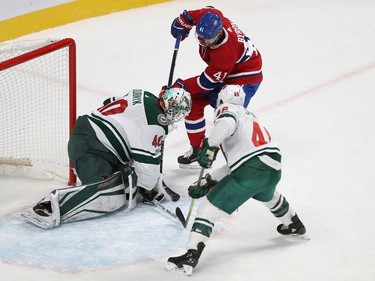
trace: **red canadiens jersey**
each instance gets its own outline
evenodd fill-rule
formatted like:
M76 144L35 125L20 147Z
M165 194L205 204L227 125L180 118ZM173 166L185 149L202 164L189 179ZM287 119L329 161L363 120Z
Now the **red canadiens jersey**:
M204 71L200 75L184 80L185 85L191 94L203 93L212 90L220 84L248 84L259 83L263 80L262 71L262 60L261 55L247 36L243 33L239 27L227 18L218 10L211 7L207 7L202 9L187 11L194 21L195 26L199 22L201 18L205 13L210 12L217 14L221 17L223 24L223 30L225 34L224 40L216 45L208 47L199 46L199 52L201 57L208 65Z

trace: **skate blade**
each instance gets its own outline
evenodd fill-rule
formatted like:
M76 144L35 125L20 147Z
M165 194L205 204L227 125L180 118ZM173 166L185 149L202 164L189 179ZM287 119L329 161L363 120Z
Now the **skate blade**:
M183 265L183 267L179 268L176 264L169 262L168 261L164 269L169 272L174 272L180 274L186 275L188 276L192 275L193 267L188 265Z
M197 163L199 162L194 162L190 164L179 164L179 167L182 169L199 169L203 168Z
M52 225L50 220L47 220L38 215L34 212L30 210L26 210L24 213L21 213L21 216L30 222L39 227L45 229L49 229L53 227L54 225L53 223Z
M281 236L289 240L306 240L306 241L310 240L310 237L304 234L292 234L288 235L283 235Z

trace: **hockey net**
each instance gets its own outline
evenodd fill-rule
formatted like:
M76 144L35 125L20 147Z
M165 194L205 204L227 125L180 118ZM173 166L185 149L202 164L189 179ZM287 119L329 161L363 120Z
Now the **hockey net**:
M1 95L0 108L0 175L21 176L42 179L56 179L73 184L76 180L67 156L67 143L76 118L76 49L74 39L67 38L60 40L49 39L14 42L0 44L0 91Z

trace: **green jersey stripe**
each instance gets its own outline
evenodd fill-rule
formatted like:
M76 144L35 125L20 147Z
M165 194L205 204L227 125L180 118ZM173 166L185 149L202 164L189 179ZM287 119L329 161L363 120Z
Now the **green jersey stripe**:
M116 151L119 156L123 161L127 162L132 158L131 155L131 151L127 144L127 143L122 136L115 127L111 123L93 114L90 116L88 116L89 120L90 120L96 124L103 132L112 146Z
M161 160L160 154L157 158L156 158L142 154L133 153L133 159L138 162L142 163L151 164L159 165Z
M251 158L263 153L279 153L280 155L280 151L279 148L275 147L271 148L272 147L265 147L265 148L257 150L251 153L245 155L238 160L230 166L230 168L232 171L236 170L239 166Z
M236 122L236 116L233 114L229 112L224 112L224 113L218 116L216 120L227 117L233 118Z

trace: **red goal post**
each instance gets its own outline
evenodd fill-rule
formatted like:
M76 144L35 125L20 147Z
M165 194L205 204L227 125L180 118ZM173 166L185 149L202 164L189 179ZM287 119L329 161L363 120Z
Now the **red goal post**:
M67 154L67 144L76 119L76 48L75 41L70 38L59 40L49 39L21 41L0 44L0 91L1 95L0 112L0 175L23 176L35 178L46 178L66 181L70 184L74 184L76 179Z

